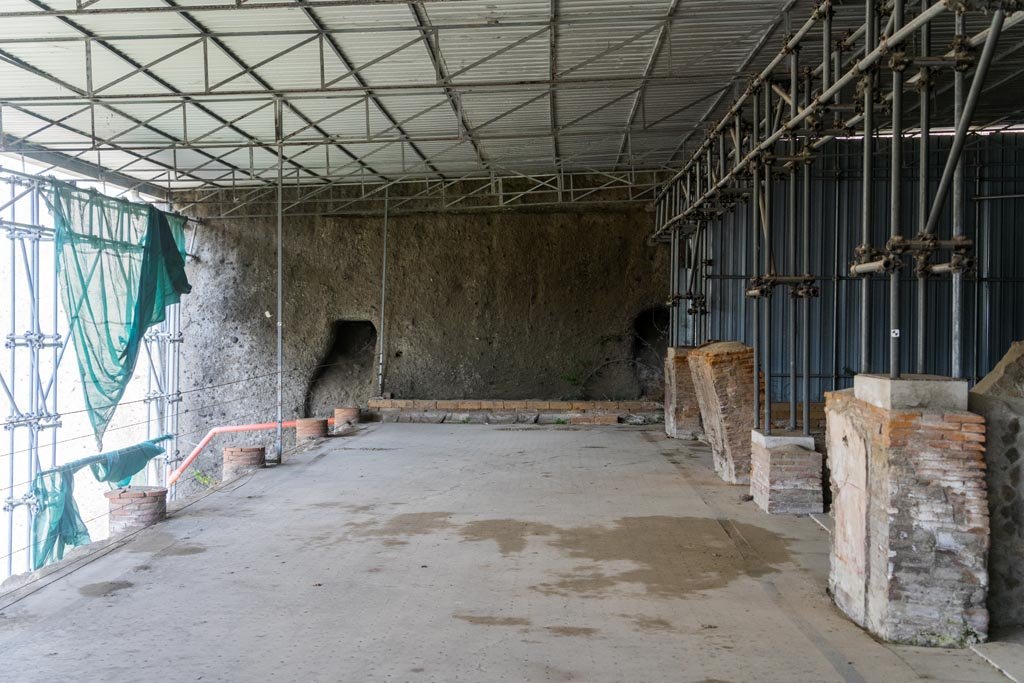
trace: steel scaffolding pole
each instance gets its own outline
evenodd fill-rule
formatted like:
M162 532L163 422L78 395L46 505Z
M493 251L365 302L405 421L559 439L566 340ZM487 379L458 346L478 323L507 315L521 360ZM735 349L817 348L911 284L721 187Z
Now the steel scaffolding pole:
M892 59L891 139L890 170L890 238L893 244L897 243L901 237L902 204L901 187L903 128L902 122L903 112L903 63L900 55L894 55ZM889 275L889 323L890 331L889 360L889 377L897 380L900 376L900 286L899 273L902 262L902 256L898 256ZM902 28L904 20L904 11L903 0L893 0L892 13L893 28L896 32Z
M771 324L772 316L770 292L765 300L764 323L764 358L763 362L764 386L764 418L762 428L764 434L770 435L772 431L772 400L771 381L772 377L771 358ZM764 233L763 274L767 277L775 274L772 262L772 179L771 158L766 158L764 166L764 194L762 222ZM764 84L764 113L765 137L769 136L771 128L772 110L771 94L772 90L770 81Z
M274 466L283 463L283 401L284 385L283 302L284 290L283 270L284 264L283 247L283 175L284 157L283 144L279 142L277 148L277 159L278 165L276 201L276 329L276 429ZM279 98L276 102L275 109L276 137L280 141L283 134L282 119L283 103Z
M863 108L863 127L862 209L861 252L861 261L870 261L871 225L873 202L872 182L873 176L874 97L873 72L868 72L862 80ZM860 309L860 354L859 373L870 373L870 274L862 274ZM870 52L875 42L875 2L868 0L865 4L865 55Z
M757 281L759 277L761 245L760 209L761 201L761 170L760 161L752 163L752 196L749 206L751 229L751 281ZM753 386L754 429L760 429L762 425L761 420L760 335L761 337L760 320L761 296L751 297L752 307ZM756 92L751 100L752 116L752 124L750 133L751 147L757 148L760 124L759 117L759 97ZM737 152L737 157L742 156L742 143Z
M797 204L798 184L797 164L791 161L797 157L797 135L794 130L789 136L788 149L790 159L787 189L787 195L785 239L787 248L787 256L783 273L796 273L798 218ZM789 359L789 411L788 430L796 431L797 423L797 303L795 297L788 297L788 335L790 342L786 349ZM789 110L791 119L797 115L799 107L799 49L793 49L790 55L789 66L790 89L789 98Z
M380 323L379 338L378 375L377 379L378 393L382 398L384 394L385 351L385 326L386 322L385 313L387 286L388 240L389 217L388 212L388 194L385 190L383 223L382 228L382 260L381 283Z
M929 203L929 165L931 97L930 70L927 66L919 70L918 90L919 94L919 126L920 130L918 156L918 238L925 238ZM926 320L925 310L927 302L927 257L918 258L916 271L917 280L916 285L916 372L923 375L926 371L926 336L925 332ZM919 55L924 58L930 57L931 48L931 24L925 23L921 29L919 48ZM931 0L921 0L920 11L927 11Z
M679 295L679 230L675 228L672 232L670 252L670 299L669 297L670 315L669 344L672 348L678 346L678 317Z
M801 371L802 429L804 435L810 435L809 409L810 397L810 313L811 297L810 292L803 290L801 300ZM802 164L802 233L801 238L802 260L802 273L805 277L810 278L811 200L811 158L806 158ZM803 107L809 106L811 95L811 74L808 69L805 77ZM809 150L810 142L809 136L805 135L803 140L804 150ZM828 63L829 59L827 51L824 56L824 64ZM793 387L792 391L794 396L797 388ZM794 405L791 413L796 413Z
M10 252L9 265L9 306L10 322L7 347L9 356L8 361L8 369L12 384L16 382L17 362L16 364L17 352L13 340L17 332L17 269L16 250L14 244L15 232L8 230ZM6 425L9 431L8 442L8 498L13 500L15 493L15 479L16 475L15 460L17 442L14 425ZM7 535L6 574L11 575L13 570L14 509L4 509L7 514ZM11 203L10 210L10 219L12 223L16 220L16 196L15 184L11 181L10 186ZM10 421L21 417L12 392L10 398ZM27 524L31 524L30 518Z
M962 329L963 323L963 279L962 272L958 271L952 274L951 311L951 378L962 378L963 370ZM954 240L964 234L964 215L963 210L964 184L964 161L961 155L957 153L953 178L952 207L952 235ZM954 120L957 130L965 120L964 108L965 88L965 74L963 69L955 69L954 74ZM957 39L966 39L965 17L963 12L956 12L955 29Z

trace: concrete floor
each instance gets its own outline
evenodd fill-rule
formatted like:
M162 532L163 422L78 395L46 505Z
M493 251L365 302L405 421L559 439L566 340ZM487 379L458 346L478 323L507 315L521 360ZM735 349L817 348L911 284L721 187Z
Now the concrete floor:
M179 511L172 519L0 598L0 667L6 680L400 681L797 682L1005 681L1001 674L970 650L934 650L880 645L837 612L824 592L828 562L828 535L811 519L764 515L743 498L744 491L714 478L707 449L665 439L657 428L390 424L367 426L356 436L330 439L276 468L241 479Z

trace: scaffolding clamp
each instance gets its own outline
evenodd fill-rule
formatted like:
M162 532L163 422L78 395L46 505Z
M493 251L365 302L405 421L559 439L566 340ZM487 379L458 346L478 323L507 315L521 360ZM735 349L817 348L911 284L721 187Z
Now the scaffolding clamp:
M33 515L38 512L40 506L38 500L32 491L28 491L19 498L9 497L4 500L3 511L9 513L19 506L24 505L28 506Z
M949 263L928 264L926 267L929 274L937 275L962 273L973 270L975 265L974 259L964 254L956 253L951 256Z
M976 49L971 43L969 38L965 35L955 35L951 45L954 56L953 66L954 70L961 72L965 72L971 68L976 62Z
M816 298L820 296L820 288L815 284L817 280L813 276L805 275L803 281L797 284L791 285L790 296L795 299L804 298Z
M765 277L755 276L750 279L750 285L745 291L745 297L755 299L766 298L770 296L774 285L771 277Z

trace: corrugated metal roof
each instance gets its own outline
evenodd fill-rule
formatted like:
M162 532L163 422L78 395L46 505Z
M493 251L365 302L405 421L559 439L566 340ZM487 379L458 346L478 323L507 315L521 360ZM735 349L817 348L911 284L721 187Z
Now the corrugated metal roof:
M296 177L311 182L325 175L386 178L403 175L661 167L684 159L685 146L700 143L702 128L727 106L750 72L763 66L777 51L787 31L800 25L811 12L814 0L773 0L755 3L714 0L541 0L429 2L333 6L281 6L282 0L249 0L239 7L223 10L224 0L182 0L176 12L164 0L102 0L63 19L51 16L0 18L0 103L6 135L79 153L97 147L105 165L122 156L128 172L148 179L176 163L181 173L164 175L163 182L182 187L234 172L233 183L262 178L276 162L276 103L283 100L281 129ZM837 38L862 22L862 5L837 4L833 30ZM992 116L1018 108L1012 88L1002 88L979 111ZM995 64L992 77L1006 85L1020 72L1019 59ZM933 29L935 52L945 51L952 37L950 21ZM0 0L0 14L40 10L27 0ZM817 65L822 47L811 40L800 52L801 64ZM46 7L74 11L76 0L51 0ZM969 32L983 29L988 17L971 14ZM74 113L91 95L96 111ZM1007 31L1018 42L1024 22ZM792 4L791 21L781 12Z

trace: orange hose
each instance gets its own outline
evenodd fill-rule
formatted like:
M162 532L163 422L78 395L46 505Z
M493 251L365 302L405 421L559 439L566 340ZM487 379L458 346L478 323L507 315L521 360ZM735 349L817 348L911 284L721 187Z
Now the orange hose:
M277 422L268 422L240 425L225 425L212 428L196 446L189 455L168 477L167 486L173 485L196 459L217 434L253 431L260 431L277 428ZM282 422L282 428L292 428L296 427L296 420ZM328 425L334 424L334 418L327 418Z

